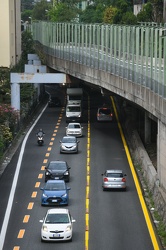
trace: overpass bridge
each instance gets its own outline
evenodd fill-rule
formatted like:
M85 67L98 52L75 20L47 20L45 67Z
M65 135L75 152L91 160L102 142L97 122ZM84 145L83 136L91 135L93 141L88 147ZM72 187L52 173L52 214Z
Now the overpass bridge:
M145 110L145 141L149 141L151 126L151 118L157 122L157 167L155 176L155 180L159 182L160 187L166 190L166 35L166 31L164 27L160 26L128 26L97 24L58 23L44 22L33 22L32 27L32 32L35 43L35 47L38 54L43 63L53 70L67 74L69 77L72 76L92 84L110 91L136 104Z

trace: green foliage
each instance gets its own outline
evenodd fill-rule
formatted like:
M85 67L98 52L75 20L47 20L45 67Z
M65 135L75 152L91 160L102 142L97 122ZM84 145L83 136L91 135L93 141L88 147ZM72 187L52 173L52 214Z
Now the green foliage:
M148 3L144 5L142 10L138 13L137 18L138 22L154 22L155 20L153 11L153 7L151 3L149 1Z
M7 68L0 68L0 103L4 102L5 103L10 103L10 79L9 81L10 77L10 70Z
M0 125L0 131L1 145L4 146L9 144L9 142L10 144L13 138L12 133L13 132L11 132L9 127L4 125Z
M127 13L123 14L122 19L122 24L131 25L136 25L137 23L137 17L131 12L125 12Z
M30 17L32 17L32 10L25 10L21 13L21 17L22 21L26 22L26 21L30 22Z
M48 16L47 16L48 14L47 13L50 8L50 4L45 0L41 0L41 2L37 2L34 6L32 13L32 20L40 20L45 21L43 20L48 20Z
M118 11L119 10L115 7L111 6L107 8L105 9L107 10L105 10L103 19L104 23L113 24L114 18L114 17Z
M80 15L80 22L87 23L102 23L103 21L104 14L105 8L102 4L97 4L99 5L90 5L83 11L82 12Z
M77 9L74 5L72 8L67 5L66 3L61 3L61 2L57 4L52 8L48 11L49 20L53 22L70 22L74 20L76 18L77 18L79 12L78 7Z

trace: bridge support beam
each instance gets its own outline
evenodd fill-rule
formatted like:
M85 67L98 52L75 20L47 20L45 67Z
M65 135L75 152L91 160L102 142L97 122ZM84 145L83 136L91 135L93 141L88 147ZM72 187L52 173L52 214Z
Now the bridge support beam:
M166 191L166 125L164 124L159 120L158 121L158 132L157 145L158 143L157 150L157 156L158 178L160 181L160 186L164 188Z
M151 142L151 121L149 117L148 112L145 112L145 130L144 134L145 132L144 139L145 144L147 144Z

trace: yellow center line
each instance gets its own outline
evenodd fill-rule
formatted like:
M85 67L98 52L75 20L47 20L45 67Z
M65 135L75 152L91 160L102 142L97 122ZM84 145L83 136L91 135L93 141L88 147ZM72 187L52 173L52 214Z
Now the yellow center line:
M34 191L31 196L32 198L36 198L37 194L37 193L38 192Z
M55 138L56 134L57 133L53 133L52 137L53 135Z
M52 146L53 144L53 142L50 142L49 145Z
M57 128L59 128L59 126L54 127Z
M43 163L47 163L48 161L48 159L44 159Z
M35 188L39 188L40 186L40 182L36 182L35 187Z
M88 126L87 143L87 159L86 172L87 170L86 177L86 192L85 209L85 250L88 250L89 246L89 209L90 199L89 195L90 191L90 109L88 108ZM89 98L88 100L88 107L91 107L89 105Z
M45 170L45 166L42 166L41 169L42 171Z
M33 208L34 202L30 202L28 205L27 209L30 210Z
M38 177L38 179L42 179L43 178L43 174L39 174Z
M49 157L50 155L50 153L46 153L45 157Z
M25 230L23 229L21 229L18 234L17 238L23 238L24 236Z
M15 250L19 250L21 248L18 246L16 246L12 249Z
M23 221L23 223L28 223L30 216L31 215L25 215Z
M46 150L51 151L52 149L52 147L48 147L48 149Z
M56 139L52 137L51 140L52 141L54 141Z
M56 130L58 129L54 130L54 134L55 133L59 130Z

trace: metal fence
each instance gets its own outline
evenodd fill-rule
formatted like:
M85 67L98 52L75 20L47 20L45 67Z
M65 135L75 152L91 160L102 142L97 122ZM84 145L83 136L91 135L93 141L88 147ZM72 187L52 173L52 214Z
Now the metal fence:
M150 89L164 98L166 98L166 67L165 63L166 57L166 32L164 26L157 26L144 25L136 26L96 24L53 23L49 22L33 22L32 27L32 32L34 40L39 42L43 47L46 54L50 54L54 56L62 59L71 61L114 74Z

